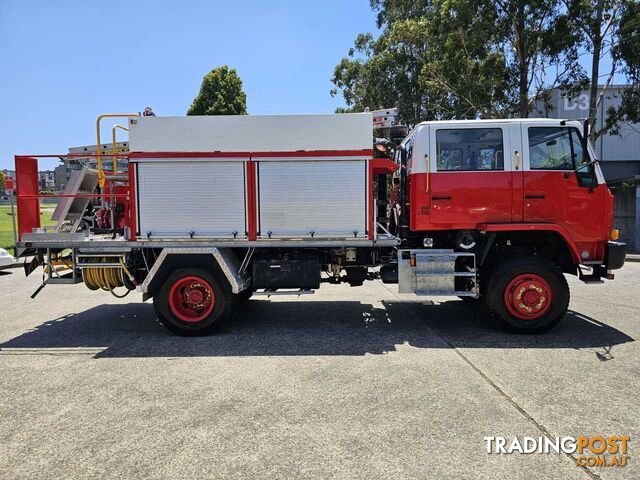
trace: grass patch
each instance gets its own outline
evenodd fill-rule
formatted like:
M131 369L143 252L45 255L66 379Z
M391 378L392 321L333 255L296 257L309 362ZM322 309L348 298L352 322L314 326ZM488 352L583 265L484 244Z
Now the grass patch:
M11 208L9 205L0 205L0 248L3 248L9 251L10 253L15 254L14 247L13 229L12 225ZM56 225L56 221L50 220L55 208L55 205L41 205L41 226L51 226ZM15 211L17 215L17 208L15 208ZM17 225L17 217L16 219L16 227Z

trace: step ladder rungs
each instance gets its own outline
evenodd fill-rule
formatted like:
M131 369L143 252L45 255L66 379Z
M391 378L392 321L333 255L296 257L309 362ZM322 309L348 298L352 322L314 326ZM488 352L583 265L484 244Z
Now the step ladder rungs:
M315 290L308 289L288 290L282 289L284 290L270 290L256 291L252 294L255 296L261 296L284 295L297 295L297 296L301 295L314 294Z

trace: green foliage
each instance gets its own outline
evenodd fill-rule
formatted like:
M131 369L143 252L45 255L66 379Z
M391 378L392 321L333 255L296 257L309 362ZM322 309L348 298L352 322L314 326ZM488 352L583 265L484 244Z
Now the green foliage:
M188 110L187 115L243 115L247 114L246 103L246 95L244 91L242 82L235 69L229 69L227 65L213 69L205 75L200 90Z
M359 34L354 46L335 68L332 80L335 86L331 95L342 94L349 110L362 111L366 106L372 109L398 106L403 122L414 124L424 119L493 118L516 114L526 117L533 105L548 88L573 84L579 77L580 71L577 67L576 38L570 34L569 25L558 21L560 0L371 0L372 8L377 11L377 24L382 30L377 39L371 34Z
M623 5L619 25L618 42L614 49L614 55L619 58L623 65L622 73L627 77L629 84L621 93L621 104L617 107L609 107L606 127L614 134L620 134L619 124L625 122L640 123L640 4L632 0L627 0Z
M560 16L569 27L569 31L577 38L577 44L583 55L589 55L586 61L591 63L589 74L581 68L573 87L566 89L570 98L587 89L589 96L589 110L588 115L591 125L590 137L593 142L605 129L598 131L595 127L599 108L604 97L603 94L611 83L618 69L619 64L616 56L612 54L611 68L607 73L601 74L601 60L607 57L617 36L618 30L620 0L562 0L566 8L566 12ZM599 87L604 84L604 88Z
M514 91L513 95L518 98L513 108L520 117L527 117L536 102L545 99L546 92L555 87L566 89L584 77L583 72L578 62L578 38L573 32L571 26L562 15L564 8L561 0L497 0L488 2L495 5L497 19L496 28L499 33L498 44L507 57L507 67L511 73L510 83Z
M5 188L5 177L4 172L1 172L0 170L0 191L3 191Z

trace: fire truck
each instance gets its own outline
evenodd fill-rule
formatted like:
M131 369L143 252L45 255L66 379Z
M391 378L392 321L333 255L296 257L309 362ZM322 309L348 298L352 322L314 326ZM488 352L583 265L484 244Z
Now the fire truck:
M97 117L97 152L68 154L61 157L96 156L94 167L76 171L58 198L53 227L41 227L38 184L38 158L62 155L23 155L15 156L19 228L18 255L24 257L26 275L42 267L43 285L84 283L91 290L106 290L119 297L136 289L145 301L151 298L159 319L169 330L182 335L210 334L233 315L234 308L253 295L311 295L323 283L344 283L356 288L373 279L398 286L398 292L426 296L454 296L482 307L512 331L534 333L547 330L563 319L569 304L569 288L564 274L575 275L585 283L602 283L624 264L626 247L613 227L613 200L581 122L550 119L435 121L419 123L410 132L403 126L380 124L380 117L370 113L317 115L165 117L113 114ZM100 120L118 116L127 118L128 124L113 127L128 130L128 152L101 151ZM373 133L383 131L388 138L374 138Z

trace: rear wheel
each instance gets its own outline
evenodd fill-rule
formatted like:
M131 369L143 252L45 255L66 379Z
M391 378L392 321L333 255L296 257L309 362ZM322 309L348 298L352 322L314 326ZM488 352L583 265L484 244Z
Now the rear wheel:
M212 272L198 268L182 268L171 273L162 286L159 292L154 298L154 307L162 324L175 333L186 336L193 336L210 334L226 320L230 317L232 304L231 291L225 281L216 278Z
M567 312L569 301L569 288L565 278L559 268L546 260L536 257L526 257L510 260L497 267L489 277L484 297L490 314L511 330L521 333L539 333L547 330L558 324Z

